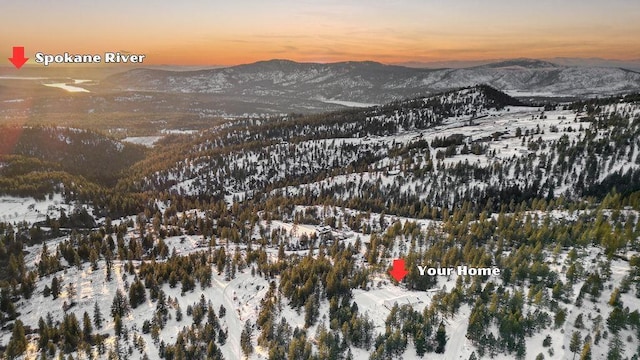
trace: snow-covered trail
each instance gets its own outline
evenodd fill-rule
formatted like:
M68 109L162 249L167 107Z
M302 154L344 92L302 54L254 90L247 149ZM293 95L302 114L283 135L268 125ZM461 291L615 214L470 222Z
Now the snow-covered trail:
M468 359L469 355L468 350L466 335L469 323L470 310L468 305L463 305L449 324L453 331L447 335L448 341L445 347L444 360L451 360Z
M226 312L224 319L227 323L228 335L225 345L220 347L222 353L225 359L240 359L243 357L240 344L240 333L243 328L242 321L239 314L236 310L238 308L234 303L232 296L230 292L234 285L240 281L237 278L230 281L226 284L216 278L214 278L215 283L222 289L222 295L223 305L230 310Z

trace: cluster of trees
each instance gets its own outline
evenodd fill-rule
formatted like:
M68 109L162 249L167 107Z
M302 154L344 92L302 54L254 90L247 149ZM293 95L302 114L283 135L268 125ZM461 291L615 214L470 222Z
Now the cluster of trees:
M80 322L73 312L65 312L61 321L54 321L50 312L44 317L39 318L36 332L38 336L37 346L43 358L53 358L59 350L61 356L75 352L93 356L93 347L100 354L106 354L105 342L107 335L97 333L93 330L100 330L103 326L103 319L99 308L96 302L93 319L85 311ZM12 324L13 328L11 337L3 356L9 359L19 358L25 351L27 347L26 333L32 330L25 326L22 321L18 319Z
M133 214L142 211L148 198L142 194L113 188L127 169L146 156L144 147L121 142L101 134L86 130L71 129L62 127L39 126L27 127L1 126L0 132L0 194L34 198L42 200L56 193L62 194L67 201L76 201L86 204L92 204L104 215L108 214L114 217Z
M176 342L172 345L168 345L161 341L159 345L159 353L161 358L169 360L178 359L198 359L202 358L211 359L223 359L219 346L224 345L228 336L228 330L223 328L210 301L208 303L202 295L200 301L191 305L187 309L187 315L192 317L193 321L190 327L185 326L177 335ZM179 304L176 310L176 318L180 311ZM223 317L222 306L219 315Z
M155 298L154 294L158 293L160 287L168 282L169 287L175 288L180 281L182 294L194 290L197 281L203 289L211 286L212 276L212 264L213 264L223 271L226 261L224 249L216 249L211 256L205 252L194 254L187 256L178 256L174 253L166 262L143 262L138 272L138 276L142 279L144 279L145 287L150 289L153 298ZM212 259L218 259L216 263L212 263Z
M45 319L41 317L38 322L38 349L44 354L53 357L59 349L63 353L82 352L88 354L92 353L92 347L95 346L101 354L105 354L105 341L107 336L102 334L94 333L94 326L99 330L102 324L101 321L96 321L97 318L91 319L90 315L85 311L82 317L82 323L78 320L73 312L69 312L64 314L61 322L55 322L49 313Z
M256 325L259 331L258 344L269 349L269 359L291 358L296 359L310 359L312 345L306 334L306 329L316 325L319 320L319 307L322 302L328 300L330 329L318 330L316 339L319 349L318 359L330 358L346 351L349 345L365 349L369 349L373 342L373 324L367 315L359 314L356 302L352 304L351 291L355 287L365 286L367 282L367 272L355 271L353 261L354 249L337 243L327 249L321 244L318 256L312 256L313 248L309 250L309 255L298 259L287 259L281 258L277 261L283 268L280 279L280 293L276 292L276 285L273 281L262 301ZM278 318L282 304L280 294L287 299L290 306L299 311L304 309L305 329L292 329L284 317Z
M371 355L371 359L384 359L400 357L405 352L409 339L413 339L416 354L422 358L427 352L444 353L445 347L448 339L443 318L439 316L435 306L426 307L423 312L416 311L409 305L398 306L396 302L390 310L390 312L385 322L385 333L378 335L375 340L375 349Z
M37 271L27 268L24 257L23 246L31 241L29 237L32 233L27 224L22 223L15 226L8 223L0 222L0 265L6 270L1 272L0 277L0 325L4 325L8 321L15 319L17 312L13 303L17 297L22 296L27 299L31 298L32 294L35 289L37 277Z
M470 315L467 336L476 346L481 357L487 354L491 356L504 352L512 354L518 359L522 359L526 356L525 338L546 329L551 323L551 316L546 312L539 309L524 311L525 297L522 292L516 291L512 294L501 286L497 288L493 282L488 282L477 298ZM495 324L498 330L497 334L485 330ZM541 305L544 300L544 296L536 296L536 302Z
M443 148L454 146L462 145L465 136L462 134L453 134L446 137L436 137L432 140L431 145L432 148Z
M70 174L78 175L102 185L113 186L117 181L122 171L144 158L145 152L142 146L120 142L103 135L91 131L57 127L35 126L31 127L0 127L0 155L19 155L15 160L30 166L20 166L14 165L9 168L12 175L22 175L34 170L45 171L58 168ZM23 160L24 156L33 160ZM22 172L15 172L21 168Z

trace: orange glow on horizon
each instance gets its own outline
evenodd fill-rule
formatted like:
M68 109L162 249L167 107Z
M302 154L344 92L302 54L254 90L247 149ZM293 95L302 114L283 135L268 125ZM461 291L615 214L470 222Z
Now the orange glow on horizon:
M125 51L146 55L145 65L234 65L272 59L287 59L302 62L375 61L386 63L484 60L514 58L544 58L565 57L631 60L640 59L640 4L635 0L613 0L606 2L587 0L576 3L545 0L523 4L506 0L439 2L418 0L374 1L354 0L347 2L331 0L320 2L281 0L268 1L246 0L239 3L190 1L178 3L167 0L127 2L123 0L115 0L118 6L108 3L84 5L74 0L64 0L54 3L31 0L4 4L0 35L4 33L0 56L10 57L11 46L25 46L27 57L38 51L55 54L64 52L100 54L109 51Z

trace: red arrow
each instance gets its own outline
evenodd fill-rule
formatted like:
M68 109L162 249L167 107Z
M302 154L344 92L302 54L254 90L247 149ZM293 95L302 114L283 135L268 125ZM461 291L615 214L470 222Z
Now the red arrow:
M395 280L399 282L410 272L405 269L405 260L403 259L397 259L393 260L393 266L389 273Z
M24 47L20 47L14 46L13 49L13 57L9 59L17 69L19 69L26 63L29 58L25 58L24 53Z

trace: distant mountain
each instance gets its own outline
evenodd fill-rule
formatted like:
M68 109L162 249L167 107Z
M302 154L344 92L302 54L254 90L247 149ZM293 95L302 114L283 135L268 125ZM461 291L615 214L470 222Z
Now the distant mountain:
M399 66L384 65L376 62L347 62L327 64L309 63L298 63L286 60L271 60L219 69L180 72L144 69L137 69L109 77L102 84L107 87L120 89L186 93L201 93L216 94L243 98L248 101L252 99L271 99L281 102L287 99L296 101L301 99L323 101L337 100L367 103L383 103L391 100L425 94L431 91L418 82L406 83L409 78L427 78L433 70L408 68Z
M531 59L513 59L499 62L491 63L478 66L475 68L486 68L503 69L507 68L524 69L536 70L537 69L558 69L563 67L559 65L551 62L541 60Z
M568 66L606 67L615 67L627 69L636 71L640 71L640 59L622 60L609 59L595 58L578 58L556 57L557 58L545 59L546 61L550 61L557 64Z
M423 96L446 90L480 84L486 84L516 96L589 96L602 95L640 90L640 73L626 69L589 66L566 66L541 60L517 59L459 69L436 69L414 68L370 62L310 63L301 63L285 60L272 60L230 67L195 71L173 71L138 69L110 76L101 85L106 89L183 93L216 94L250 102L257 101L275 104L292 103L312 100L320 103L379 104L402 98Z
M556 65L585 67L607 67L622 68L636 71L640 70L640 59L620 60L614 59L592 58L580 58L558 57L552 58L539 59ZM397 65L415 68L429 68L433 69L454 68L464 68L508 61L504 59L491 59L489 60L479 60L431 61L425 62L415 61L395 63L392 65Z

